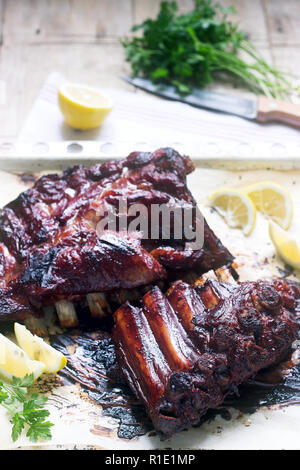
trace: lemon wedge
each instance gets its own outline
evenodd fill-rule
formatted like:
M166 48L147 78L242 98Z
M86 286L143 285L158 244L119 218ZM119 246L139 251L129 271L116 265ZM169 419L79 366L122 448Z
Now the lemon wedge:
M112 109L113 104L110 98L104 95L101 91L96 88L90 87L85 85L69 83L66 83L59 88L58 95L59 105L65 119L66 123L76 129L85 130L99 127L103 122Z
M229 227L234 228L242 228L244 235L249 235L252 231L254 227L256 218L256 210L254 205L251 200L247 195L240 191L232 189L220 189L211 194L208 199L208 205L215 208L220 215L224 218Z
M14 328L16 337L19 345L28 355L30 359L34 360L39 361L44 365L46 373L55 373L62 369L68 363L64 355L49 345L41 338L37 336L32 334L25 326L15 322Z
M300 269L300 244L289 234L278 225L270 220L269 225L269 231L270 237L278 254L283 260L287 264L297 269Z
M29 356L19 347L13 342L6 337L0 333L0 375L7 380L11 381L13 376L20 378L22 378L27 374L34 374L34 378L37 379L45 370L45 365L41 362L35 360L31 360Z
M255 205L256 209L278 224L284 229L288 229L291 223L293 215L293 203L290 195L286 189L280 185L276 183L268 181L264 181L249 186L245 188L245 192Z

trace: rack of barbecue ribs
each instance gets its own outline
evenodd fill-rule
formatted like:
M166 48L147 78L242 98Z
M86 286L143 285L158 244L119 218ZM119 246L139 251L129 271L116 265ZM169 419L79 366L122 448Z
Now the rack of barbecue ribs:
M216 270L219 280L201 278L192 286L178 280L164 295L157 286L145 294L139 307L134 307L128 301L114 313L115 325L113 331L113 338L120 367L129 385L136 395L145 405L155 427L165 438L191 425L197 425L208 409L218 407L227 395L237 391L237 386L255 375L258 371L282 360L289 351L298 334L298 325L296 318L300 311L299 305L300 289L298 285L279 280L236 283L224 281L224 277L230 279L228 273Z
M135 204L142 204L149 212L149 222L151 226L151 205L156 204L165 204L171 208L185 207L195 211L196 203L186 185L186 177L194 168L190 159L169 148L164 148L151 153L132 152L126 159L97 164L89 168L75 166L67 169L61 174L50 174L39 179L32 188L21 194L0 212L0 320L22 320L38 334L44 334L40 317L54 314L54 304L61 326L74 326L78 324L75 303L86 299L92 316L102 316L103 312L112 310L106 297L122 298L121 304L127 298L138 297L142 287L156 284L165 279L180 279L183 272L194 270L199 275L211 269L231 265L233 258L204 220L204 243L202 248L197 250L186 249L185 238L144 239L138 229L135 233L120 229L97 231L98 223L109 213L116 212L120 198L126 199L128 209Z

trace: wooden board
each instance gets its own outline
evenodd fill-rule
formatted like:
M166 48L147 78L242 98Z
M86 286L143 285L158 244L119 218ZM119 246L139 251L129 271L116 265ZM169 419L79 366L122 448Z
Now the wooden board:
M283 2L280 0L263 0L263 4L271 47L276 51L277 46L286 47L300 45L300 32L299 28L300 16L300 3L296 0L286 0Z
M39 391L49 396L48 407L51 413L51 421L55 423L52 442L33 445L24 436L14 444L10 441L10 425L4 410L0 408L0 422L1 436L0 449L16 448L105 449L153 449L157 448L188 449L299 449L300 411L299 406L261 408L254 414L250 415L242 413L233 408L228 409L232 418L228 421L219 416L198 428L179 433L172 438L161 442L158 436L150 434L128 440L119 438L117 434L119 423L117 419L103 415L101 406L96 404L83 393L78 385L60 384L60 378L45 377L38 386ZM206 196L214 190L223 186L240 187L261 180L272 180L282 184L291 192L295 206L294 220L291 229L295 234L299 234L300 226L300 171L250 170L245 171L199 168L189 176L188 184L210 225L236 257L242 281L280 275L279 268L284 270L284 265L275 256L274 249L269 239L266 220L258 215L256 227L250 237L244 237L240 230L231 230L216 213L211 212L205 205ZM1 171L0 176L0 207L29 187L18 175ZM300 273L295 273L294 278L300 279Z

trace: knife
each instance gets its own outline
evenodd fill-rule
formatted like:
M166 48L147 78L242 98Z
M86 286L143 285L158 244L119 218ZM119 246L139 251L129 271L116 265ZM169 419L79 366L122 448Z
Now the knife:
M211 91L193 88L190 94L184 97L179 94L176 87L163 84L155 84L147 79L137 77L131 78L123 75L122 79L138 88L164 98L171 100L179 101L199 108L203 108L235 115L251 120L255 120L262 123L276 121L300 128L300 105L295 104L278 100L264 96L259 96L254 99L248 99Z

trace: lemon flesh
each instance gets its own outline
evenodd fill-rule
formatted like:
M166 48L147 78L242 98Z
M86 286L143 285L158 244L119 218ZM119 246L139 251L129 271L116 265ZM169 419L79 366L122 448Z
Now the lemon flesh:
M287 190L277 183L267 181L254 184L245 188L245 191L255 205L256 209L285 229L288 229L291 223L293 215L293 203L290 195Z
M269 231L270 237L278 254L283 260L287 264L297 269L300 269L300 244L291 236L279 226L270 220L269 225Z
M229 227L234 228L242 228L244 235L249 235L252 231L254 227L256 218L256 209L252 202L244 193L237 190L229 189L221 189L213 193L208 199L208 204L216 209L216 210L225 220Z
M33 374L36 380L44 371L45 367L43 363L35 360L31 360L25 351L24 351L13 342L4 336L5 335L0 334L0 376L11 382L13 376L20 378L22 378L27 374Z
M26 352L30 359L34 360L39 361L44 365L46 373L55 373L62 369L68 363L64 355L49 345L41 338L33 334L23 325L15 323L14 328L17 341L20 347Z
M58 92L58 99L60 108L67 124L76 129L85 130L99 127L103 122L112 109L113 104L110 98L102 94L97 88L93 88L85 85L67 83L63 85Z

